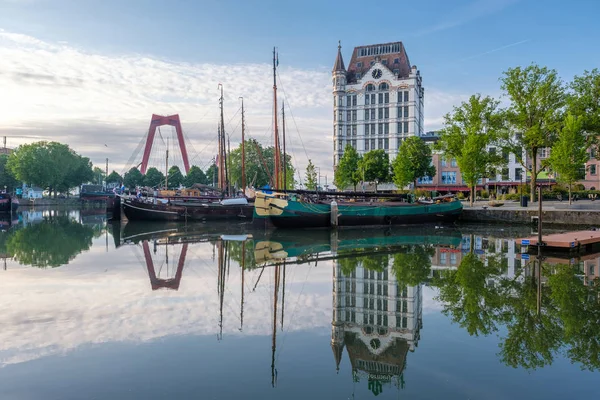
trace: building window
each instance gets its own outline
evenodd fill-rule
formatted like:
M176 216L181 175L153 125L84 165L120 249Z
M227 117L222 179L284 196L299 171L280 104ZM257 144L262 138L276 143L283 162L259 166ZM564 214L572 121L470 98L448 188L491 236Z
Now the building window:
M370 113L368 109L365 109L364 112L364 118L365 120L369 120L369 115Z
M375 139L371 139L371 150L372 150L376 149L375 144Z
M372 105L376 104L376 101L375 94L371 94L371 104L374 104Z
M361 76L361 74L362 73L358 72L356 74L356 79L359 80L360 80Z
M442 173L442 184L455 184L456 182L456 172L452 172L444 171ZM444 254L446 253L441 253Z
M378 111L378 117L379 119L383 119L383 108L379 108Z
M343 135L343 129L342 125L338 125L338 135L341 136Z
M399 73L399 69L393 69L393 74L397 76Z
M389 92L386 92L384 95L384 102L385 104L389 103Z
M343 106L343 98L342 96L338 96L338 106Z
M342 112L339 112L338 115L338 121L341 121L339 122L343 121L343 116Z
M385 123L384 126L384 134L389 135L389 123Z
M404 91L404 102L408 102L409 100L409 93L408 91Z
M351 141L351 144L354 149L358 148L357 147L357 142L355 139Z
M502 171L502 180L504 181L508 181L509 179L509 169L507 168L503 168Z
M433 182L432 177L427 176L416 179L418 180L416 181L421 184L432 184Z
M351 95L348 95L347 98L347 106L350 106L351 104Z
M375 63L375 61L370 61L370 66L373 66Z
M362 62L357 62L357 68L362 68Z
M383 102L383 93L379 93L378 96L379 104L382 104Z
M385 82L384 82L379 85L379 89L380 91L389 90L389 85Z
M457 167L457 162L455 158L452 158L451 161L451 167Z
M394 64L398 64L399 62L399 58L394 58Z
M380 137L380 139L378 139L378 149L382 149L383 147L383 141Z
M404 123L404 133L409 133L409 126L408 122L404 122L403 125Z
M389 149L389 140L388 138L384 138L384 149L387 150Z
M592 175L596 175L596 164L591 164L590 167L590 174Z
M346 116L347 114L347 119L345 120L350 121L351 119L352 114L351 111L348 110Z
M370 115L372 120L375 120L376 116L375 115L376 109L374 108L370 110Z
M447 162L446 159L442 158L441 161L441 167L445 167L447 166Z
M369 139L365 139L364 143L365 151L369 151Z
M357 105L357 95L353 95L352 98L352 105L355 106Z
M375 86L372 84L368 84L366 87L366 91L368 92L373 91L375 90Z
M369 134L369 124L365 124L364 129L365 127L365 136L368 136Z
M383 59L385 60L382 60L382 65L387 65L388 64L388 60L387 59Z
M357 135L357 126L358 125L354 124L352 126L352 135L355 136Z
M398 92L397 95L398 99L397 97L397 102L400 103L402 102L402 93L404 92Z
M368 94L366 95L365 96L365 105L369 105L370 96Z
M387 119L389 118L389 109L387 106L384 110L384 118Z
M336 112L334 109L334 116L333 114L334 118L334 122L336 119Z
M408 118L409 116L409 108L408 106L404 106L404 118Z
M378 126L378 134L380 134L380 135L384 133L383 128L384 130L383 125L384 125L383 123L379 123Z
M352 113L352 121L357 121L357 110L353 110Z
M514 174L515 176L515 180L517 181L521 181L522 179L522 172L521 168L515 168Z

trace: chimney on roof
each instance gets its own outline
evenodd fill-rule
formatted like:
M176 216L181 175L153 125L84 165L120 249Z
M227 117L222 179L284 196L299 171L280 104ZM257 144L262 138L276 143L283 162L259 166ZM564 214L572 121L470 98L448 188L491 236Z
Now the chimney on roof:
M338 51L337 55L333 69L333 72L346 72L341 52L341 41L338 41Z

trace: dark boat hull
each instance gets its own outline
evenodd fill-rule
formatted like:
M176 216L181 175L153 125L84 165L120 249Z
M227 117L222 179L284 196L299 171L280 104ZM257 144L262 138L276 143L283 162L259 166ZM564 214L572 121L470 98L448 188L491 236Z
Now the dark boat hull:
M205 203L182 205L152 204L131 200L126 200L122 202L124 213L128 220L151 221L182 221L186 222L191 221L228 220L245 220L250 221L252 218L253 208L253 204L241 205L224 205L216 203Z
M9 213L14 212L18 209L19 203L15 201L13 201L12 196L9 194L4 193L0 193L0 213Z

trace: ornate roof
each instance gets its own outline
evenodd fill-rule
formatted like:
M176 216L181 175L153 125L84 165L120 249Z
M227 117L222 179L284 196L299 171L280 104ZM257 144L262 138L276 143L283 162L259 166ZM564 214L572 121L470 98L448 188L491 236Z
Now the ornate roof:
M348 67L348 82L356 81L355 77L358 72L362 77L371 67L372 62L381 62L392 72L397 71L397 75L400 79L408 77L411 71L411 65L404 46L402 42L392 42L363 46L355 47Z

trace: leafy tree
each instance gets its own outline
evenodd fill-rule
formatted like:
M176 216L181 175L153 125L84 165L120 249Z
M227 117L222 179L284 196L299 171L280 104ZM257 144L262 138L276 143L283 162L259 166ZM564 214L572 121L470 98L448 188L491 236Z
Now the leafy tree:
M6 185L7 191L11 192L15 189L21 185L18 180L14 177L13 173L8 169L6 165L8 160L8 155L0 155L0 190L3 190Z
M395 184L399 189L411 183L416 187L417 178L428 176L434 177L436 173L436 168L431 164L432 157L431 149L423 140L416 136L411 136L403 141L399 149L398 154L393 163L393 179Z
M261 187L271 183L274 172L274 147L264 147L254 139L248 139L245 144L245 168L247 185L257 187ZM231 184L241 188L241 142L238 147L230 152L229 159L230 163L229 178ZM294 188L294 169L291 163L291 156L286 153L285 162L286 170L287 188ZM207 172L207 178L211 181L213 176ZM214 182L218 182L217 178ZM265 163L267 168L265 170Z
M206 174L207 180L209 185L212 185L216 187L218 184L218 174L219 174L218 170L218 166L214 163L207 169Z
M467 102L463 102L459 107L454 107L453 112L445 115L445 127L442 132L440 139L436 145L442 151L445 158L455 158L461 172L463 181L467 184L470 190L470 204L473 204L475 193L475 187L479 179L484 178L489 170L496 170L502 163L503 159L499 153L492 153L487 151L488 146L497 141L503 125L503 120L498 108L499 102L487 96L483 98L478 94L471 96Z
M98 167L93 167L93 180L95 183L100 185L104 179L106 174L105 175L105 171Z
M354 186L354 190L356 191L356 184L360 181L362 176L359 172L359 163L361 158L355 149L351 145L347 145L335 171L334 178L334 182L338 190L344 190L347 186L351 184Z
M163 174L157 169L154 167L152 167L147 170L143 180L144 186L152 187L154 188L158 187L164 183L165 178Z
M30 225L15 231L13 235L8 237L6 245L9 253L21 264L44 268L49 267L58 267L66 264L78 254L90 248L92 244L93 229L64 216L60 216L44 220L40 223Z
M186 187L190 187L195 184L207 184L208 182L207 176L205 174L198 166L193 165L190 168L183 182Z
M503 146L508 152L513 153L520 164L529 169L523 156L523 150L531 161L531 199L535 200L536 183L538 174L543 170L538 168L537 155L539 149L552 146L560 126L560 114L565 102L565 92L563 84L556 71L533 64L524 68L518 67L508 69L501 78L502 88L510 101L510 105L505 115L512 132L505 137Z
M136 187L144 184L144 177L139 170L135 167L134 167L124 174L123 180L123 184L128 188L132 189Z
M179 188L182 183L183 183L185 178L182 174L178 166L177 167L176 165L171 167L168 171L168 188L171 189Z
M600 70L594 69L591 71L584 71L583 76L575 76L570 85L572 92L567 99L568 109L574 115L582 119L582 128L585 133L600 135Z
M21 145L9 156L7 166L16 178L24 182L46 188L56 196L58 188L64 190L76 186L93 178L92 166L89 159L80 156L66 145L56 142L41 141L36 143Z
M569 113L565 118L563 126L559 134L558 139L554 145L548 161L552 168L557 174L557 180L568 185L569 193L569 205L572 201L571 198L572 184L582 178L581 170L587 160L587 151L586 139L583 132L583 119L575 116Z
M119 183L123 182L123 177L120 176L117 172L113 170L108 176L106 179L106 183Z
M382 149L372 150L364 154L358 163L358 170L365 182L388 182L390 179L390 166L388 154Z
M315 167L310 159L309 158L309 162L307 166L305 175L306 183L306 188L309 190L316 190L317 188L317 173Z

